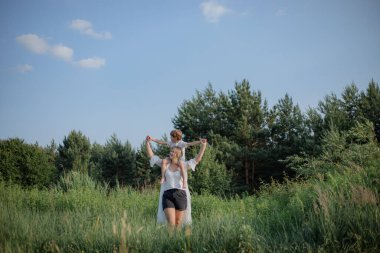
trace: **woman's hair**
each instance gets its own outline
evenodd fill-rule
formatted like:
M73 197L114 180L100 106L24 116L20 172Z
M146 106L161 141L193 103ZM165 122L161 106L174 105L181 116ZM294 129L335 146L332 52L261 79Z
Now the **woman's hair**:
M174 138L174 139L178 141L182 140L182 132L180 130L175 129L174 131L173 129L170 133L170 136Z
M182 156L182 149L178 147L174 147L170 149L173 151L177 151L174 153L176 154L176 158L179 160Z

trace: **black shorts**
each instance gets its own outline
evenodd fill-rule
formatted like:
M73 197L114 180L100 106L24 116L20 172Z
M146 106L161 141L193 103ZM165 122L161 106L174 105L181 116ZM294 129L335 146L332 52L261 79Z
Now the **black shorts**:
M187 195L185 190L177 189L171 189L167 190L163 193L162 202L163 209L170 208L174 208L177 210L182 211L186 210L187 206Z

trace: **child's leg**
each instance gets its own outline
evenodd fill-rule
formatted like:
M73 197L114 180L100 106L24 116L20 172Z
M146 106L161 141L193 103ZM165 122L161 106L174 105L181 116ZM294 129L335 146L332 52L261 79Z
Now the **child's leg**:
M161 173L161 177L160 184L164 183L165 181L165 174L168 162L166 158L162 160Z
M183 187L181 188L185 188L184 189L188 187L187 184L187 174L186 176L184 161L180 160L179 164L180 168L180 172L183 180Z

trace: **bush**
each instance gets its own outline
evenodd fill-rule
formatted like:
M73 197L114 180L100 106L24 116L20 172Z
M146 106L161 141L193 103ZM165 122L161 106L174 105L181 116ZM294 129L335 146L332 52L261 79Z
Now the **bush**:
M202 160L196 167L195 172L189 174L189 185L192 191L199 193L209 193L221 196L224 196L230 189L231 179L231 175L228 173L225 165L216 161L216 151L210 145L206 150Z
M340 132L332 127L324 136L322 140L322 153L318 158L305 156L304 157L296 155L288 158L289 166L296 171L299 175L307 177L318 177L332 172L357 171L362 169L370 165L369 163L380 159L380 149L376 140L373 124L366 120L364 123L357 123L351 130L344 132Z
M97 188L97 184L91 177L86 174L76 171L70 171L70 172L60 177L56 187L57 190L61 190L65 192L75 190L75 191L94 190Z
M27 144L21 139L15 138L16 139L0 140L0 179L9 182L18 184L27 187L37 186L38 187L44 187L49 185L56 174L56 169L54 165L54 161L51 160L51 156L48 151L40 147L36 143L35 145Z

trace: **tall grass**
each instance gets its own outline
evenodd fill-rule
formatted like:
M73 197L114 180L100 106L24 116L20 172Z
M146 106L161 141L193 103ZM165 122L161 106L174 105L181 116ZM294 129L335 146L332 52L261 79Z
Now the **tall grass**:
M357 171L333 172L305 181L280 184L273 183L264 187L258 196L237 197L228 199L221 199L211 195L192 195L193 225L171 234L165 226L156 224L156 214L158 198L158 189L153 189L141 192L128 188L110 189L106 186L96 184L86 177L79 174L73 174L63 179L57 187L49 190L25 190L17 186L0 183L0 252L7 252L241 252L380 252L379 184L379 161L366 168Z

